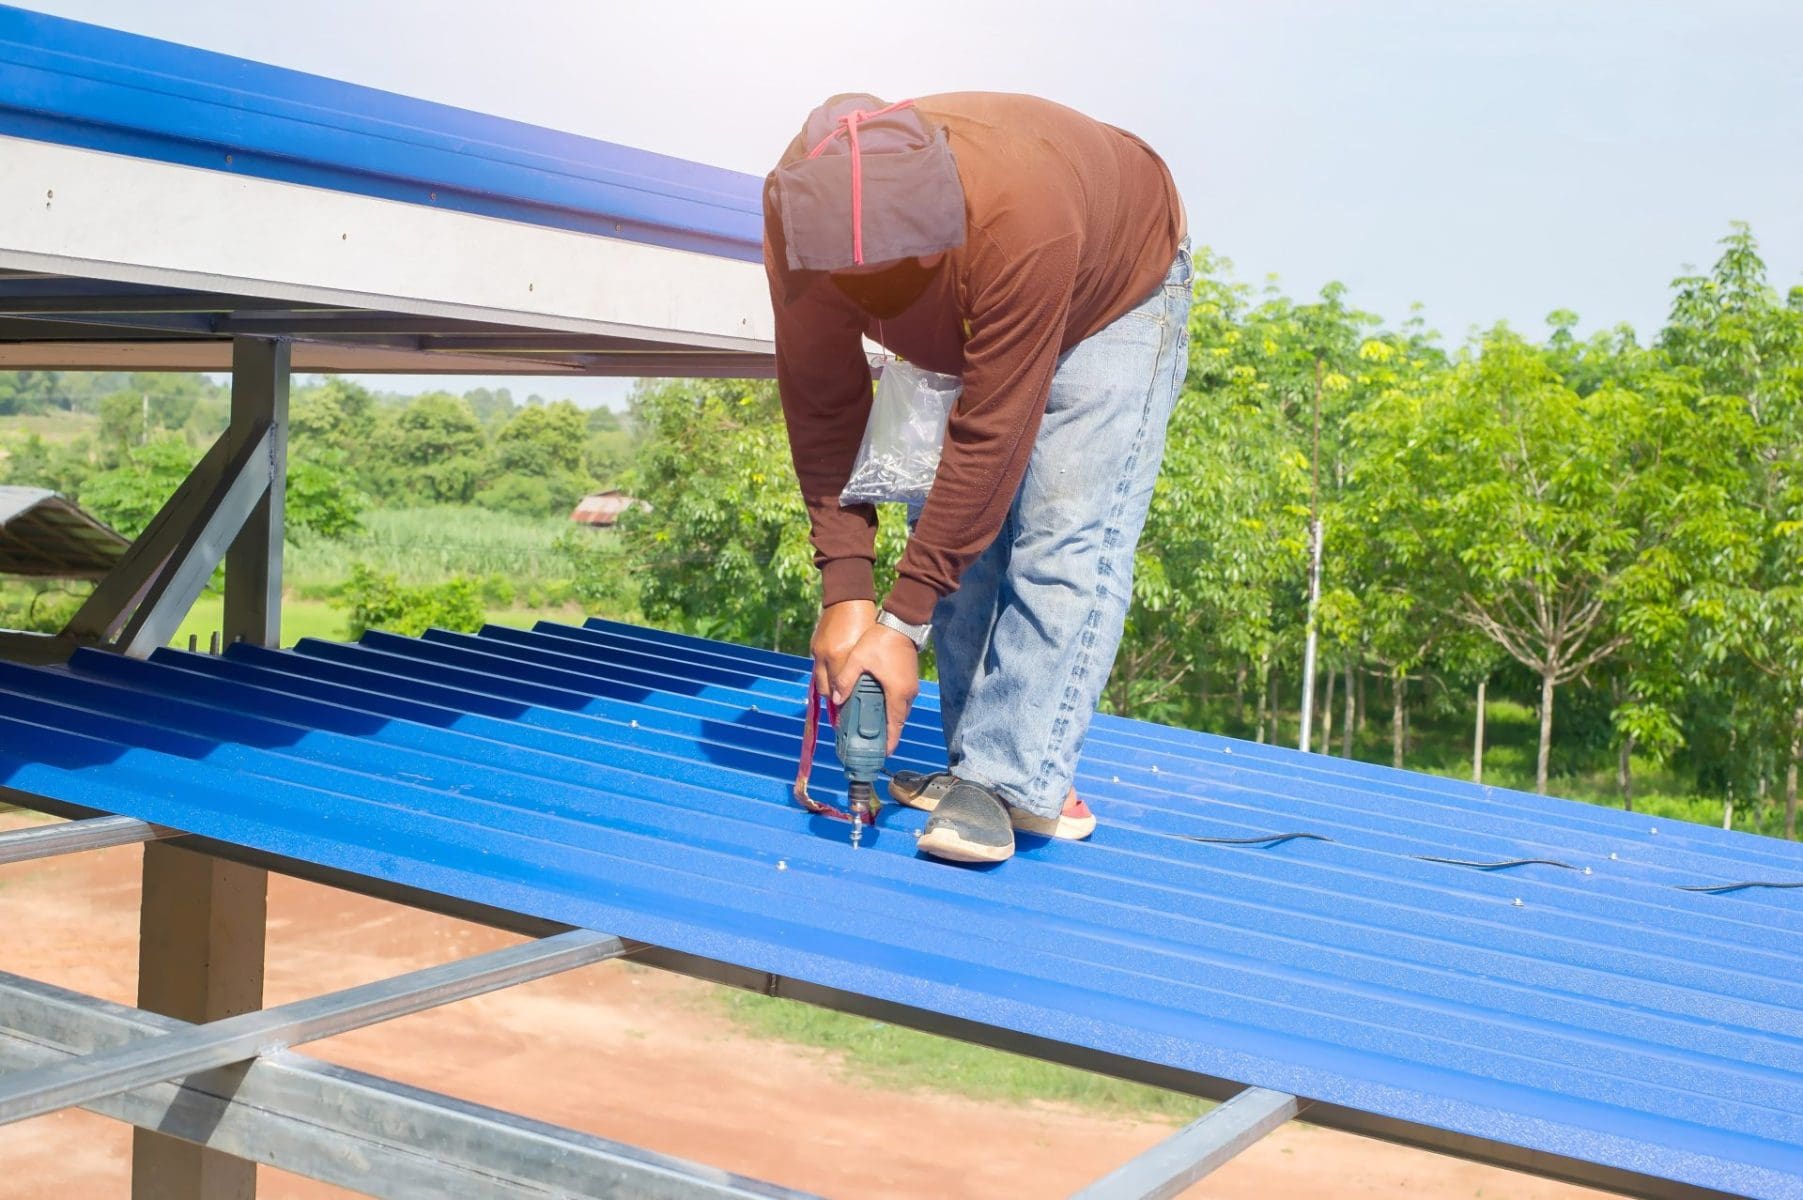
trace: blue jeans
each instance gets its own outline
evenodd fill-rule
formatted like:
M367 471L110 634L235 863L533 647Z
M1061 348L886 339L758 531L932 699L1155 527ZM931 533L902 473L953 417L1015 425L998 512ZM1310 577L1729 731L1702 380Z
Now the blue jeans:
M1162 460L1167 423L1186 374L1192 267L1187 239L1160 289L1140 305L1062 355L1027 470L1001 533L935 609L934 629L949 766L961 777L995 788L1006 801L1045 817L1057 816L1071 785L1086 733L1117 653L1130 600L1134 556Z

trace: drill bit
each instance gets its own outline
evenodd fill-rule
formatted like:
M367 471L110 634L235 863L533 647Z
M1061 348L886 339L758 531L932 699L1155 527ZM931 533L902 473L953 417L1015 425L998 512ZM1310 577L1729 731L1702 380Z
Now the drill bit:
M848 807L852 825L850 840L854 850L861 845L863 823L872 821L879 803L873 785L886 760L887 725L885 696L878 681L867 672L859 677L853 690L836 714L835 746L846 775Z
M874 797L874 789L869 782L853 781L848 784L848 796L851 818L850 842L853 849L860 849L863 825L867 815L871 810Z

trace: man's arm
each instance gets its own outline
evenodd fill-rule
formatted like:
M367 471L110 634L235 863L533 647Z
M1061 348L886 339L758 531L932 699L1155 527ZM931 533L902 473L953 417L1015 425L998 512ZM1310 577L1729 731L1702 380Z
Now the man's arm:
M937 600L955 589L963 572L998 535L1026 470L1063 343L1079 254L1078 235L1072 233L1042 244L1029 253L1010 255L1001 269L978 283L970 303L971 332L964 353L963 391L948 423L943 452L931 491L899 566L897 581L883 605L905 622L930 623Z
M872 404L871 373L862 348L862 324L849 304L832 302L830 283L823 279L792 303L784 304L773 277L772 296L775 311L777 376L792 460L808 512L816 565L822 573L822 605L827 606L847 600L874 600L876 511L870 504L841 508L838 497L848 481Z

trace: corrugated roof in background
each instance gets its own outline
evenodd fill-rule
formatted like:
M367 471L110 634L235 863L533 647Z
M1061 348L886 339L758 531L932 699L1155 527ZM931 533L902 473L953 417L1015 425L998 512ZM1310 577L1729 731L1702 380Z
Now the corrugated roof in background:
M0 575L20 575L29 577L99 579L113 566L130 543L123 537L59 494L45 489L0 485Z
M84 650L63 669L0 666L0 784L286 856L1112 1054L1274 1089L1388 1118L1737 1194L1803 1196L1803 890L1682 891L1683 886L1803 880L1803 849L1787 843L1107 717L1097 719L1079 782L1103 821L1088 844L1024 840L1017 858L994 869L956 869L915 855L922 814L892 808L856 852L842 824L808 817L787 796L801 729L805 660L595 622L407 638L373 632L355 646L307 640L288 653L240 646L219 658L165 650L146 663ZM892 767L930 768L944 761L934 691L927 688ZM828 755L816 785L841 787Z

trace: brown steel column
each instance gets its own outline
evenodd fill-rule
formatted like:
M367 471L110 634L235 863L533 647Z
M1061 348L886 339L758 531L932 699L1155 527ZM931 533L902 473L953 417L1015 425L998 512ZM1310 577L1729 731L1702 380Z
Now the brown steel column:
M145 846L141 910L138 1006L192 1022L212 1021L262 1007L267 872L165 844ZM141 1128L133 1132L132 1200L252 1200L256 1192L256 1164Z
M235 641L271 646L279 645L283 572L284 510L291 348L289 343L241 337L234 339L230 451L235 455L265 420L270 424L271 482L268 496L257 506L227 552L223 640L228 646Z
M145 846L140 926L139 1007L193 1022L209 1022L262 1007L265 955L267 872L164 844ZM224 642L279 643L283 507L290 356L288 343L239 337L234 343L230 444L232 452L266 420L274 427L271 493L259 504L227 555ZM256 1164L152 1131L134 1130L131 1200L253 1200L256 1192Z

